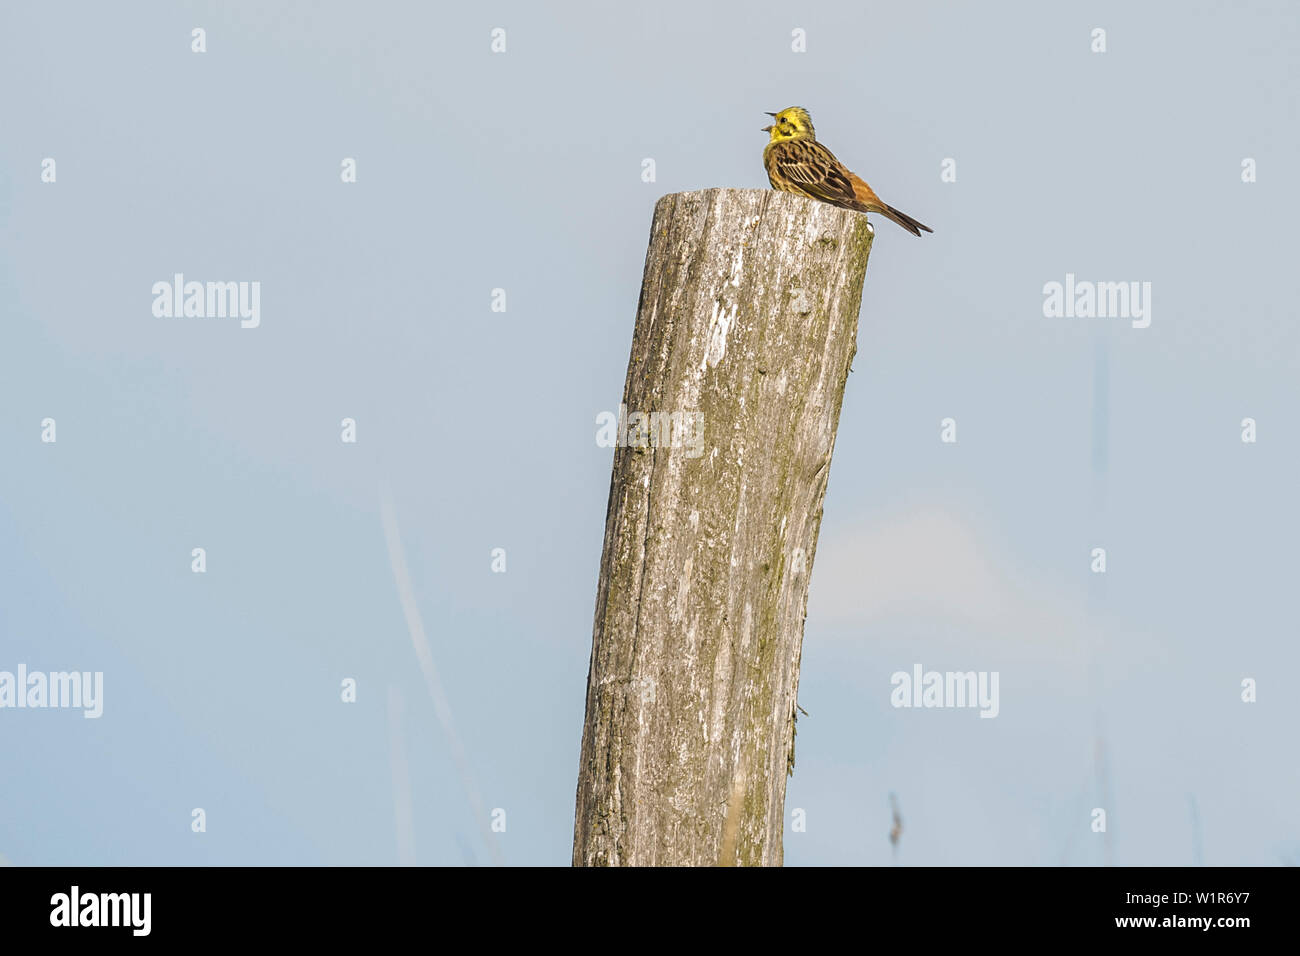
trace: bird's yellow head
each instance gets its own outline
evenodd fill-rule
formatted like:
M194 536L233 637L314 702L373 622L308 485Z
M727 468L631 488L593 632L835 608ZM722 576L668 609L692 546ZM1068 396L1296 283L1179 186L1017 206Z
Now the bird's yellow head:
M774 123L761 131L770 132L770 143L799 139L815 140L814 128L808 111L800 107L789 107L777 113L767 113L774 118Z

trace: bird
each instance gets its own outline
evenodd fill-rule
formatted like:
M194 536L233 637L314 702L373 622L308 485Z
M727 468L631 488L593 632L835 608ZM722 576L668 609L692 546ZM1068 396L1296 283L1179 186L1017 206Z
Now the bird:
M790 107L778 112L765 114L774 118L774 123L761 129L771 134L762 154L771 187L777 190L795 193L864 213L873 212L884 216L916 236L934 232L931 228L881 200L867 183L841 163L827 147L817 140L809 111L801 107Z

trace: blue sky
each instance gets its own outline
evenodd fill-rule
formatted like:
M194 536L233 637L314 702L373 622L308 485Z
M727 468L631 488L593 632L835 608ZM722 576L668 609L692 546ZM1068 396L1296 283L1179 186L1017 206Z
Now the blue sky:
M0 669L104 671L104 714L0 709L0 855L16 864L461 863L567 864L610 451L595 444L596 416L621 398L652 205L664 193L715 186L762 188L763 111L806 105L822 138L886 199L936 229L922 240L878 222L812 582L802 664L798 761L786 805L807 810L807 832L786 834L788 864L890 863L888 793L897 793L905 823L898 861L909 864L1193 864L1272 864L1300 856L1300 706L1284 675L1300 673L1294 611L1299 344L1293 292L1298 16L1287 4L781 4L270 4L6 4L0 23L0 263ZM890 708L890 674L914 666L1000 672L1000 715ZM509 823L485 839L407 628L380 516L388 488L412 591L474 790ZM261 282L261 325L153 317L151 286L173 276ZM1151 323L1043 316L1044 283L1087 280L1151 282ZM1095 546L1109 553L1104 582L1088 570ZM1106 356L1104 415L1098 415L1097 356ZM1088 828L1095 806L1109 809L1106 838ZM1106 468L1093 467L1096 427L1106 435ZM492 28L507 29L507 52L489 52ZM958 442L938 441L944 417L957 420ZM206 548L207 573L190 572L192 548ZM343 158L357 159L357 183L339 181ZM1242 418L1258 421L1258 442L1241 442ZM357 443L340 442L341 419L357 421ZM507 312L490 311L491 289L507 289ZM207 53L191 53L192 28L206 29ZM1245 677L1258 680L1257 703L1239 700ZM358 681L357 703L339 701L346 677ZM57 420L57 443L40 441L45 417ZM57 160L57 182L41 182L43 158ZM207 811L207 832L190 831L194 807ZM806 30L807 53L790 51L793 29Z

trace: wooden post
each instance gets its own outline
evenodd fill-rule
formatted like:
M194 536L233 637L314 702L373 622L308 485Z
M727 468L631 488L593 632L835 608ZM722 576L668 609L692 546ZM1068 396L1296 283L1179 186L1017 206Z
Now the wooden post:
M795 195L768 190L713 189L664 196L655 209L623 399L620 446L615 452L597 600L577 793L574 865L781 865L786 777L793 769L797 684L808 589L844 388L856 347L857 320L872 235L866 216Z

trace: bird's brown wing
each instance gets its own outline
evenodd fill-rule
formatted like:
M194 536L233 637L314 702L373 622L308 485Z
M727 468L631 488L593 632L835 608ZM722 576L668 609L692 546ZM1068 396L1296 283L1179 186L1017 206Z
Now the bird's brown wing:
M815 141L797 140L772 146L768 159L769 179L776 188L803 193L813 198L855 210L866 211L856 194L850 173L825 146Z
M866 211L878 213L890 219L912 234L920 237L921 232L934 233L931 228L905 213L885 203L864 180L850 172L849 177L858 201Z
M886 205L878 196L867 183L854 173L849 172L848 176L856 199L868 207L882 207Z

